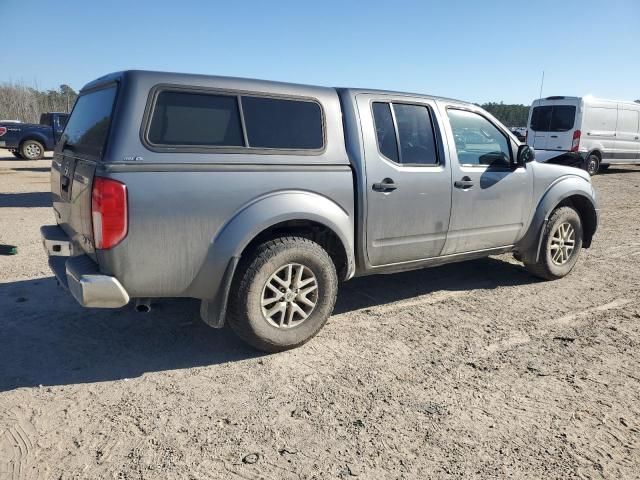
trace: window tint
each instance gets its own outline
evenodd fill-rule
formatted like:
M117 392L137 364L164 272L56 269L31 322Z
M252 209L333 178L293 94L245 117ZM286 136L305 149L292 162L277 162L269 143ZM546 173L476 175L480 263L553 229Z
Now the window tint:
M229 96L182 92L163 91L159 94L154 109L148 136L150 142L154 144L173 145L208 146L243 146L244 143L237 100L236 96Z
M395 130L391 113L390 104L386 103L375 102L373 105L373 113L376 131L377 140L379 149L382 154L391 160L399 163L397 144Z
M111 115L117 90L115 85L110 87L84 94L78 97L64 132L66 139L66 143L80 153L85 153L92 155L100 156L105 143L111 119Z
M481 165L504 166L509 167L511 155L507 137L496 127L484 117L475 113L461 110L449 109L448 114L455 141L458 159L460 165Z
M437 159L434 135L430 113L428 108L424 106L400 104L393 104L394 111L396 119L398 131L400 150L400 159L402 164L416 164L433 165L437 164Z
M531 120L531 129L535 131L544 132L564 132L572 129L574 125L576 110L576 106L560 105L553 106L541 106L533 108Z
M249 146L255 148L298 149L319 149L323 147L323 136L322 113L319 105L314 102L246 96L242 96L242 106Z

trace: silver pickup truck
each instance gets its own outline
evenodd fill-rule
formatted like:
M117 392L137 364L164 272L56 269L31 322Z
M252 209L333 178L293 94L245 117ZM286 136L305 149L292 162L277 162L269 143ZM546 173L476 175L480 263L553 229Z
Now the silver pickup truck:
M243 340L264 351L277 351L301 345L317 334L333 311L339 281L370 274L397 272L511 252L536 276L554 280L571 272L582 248L589 248L599 220L595 194L586 171L535 162L533 149L521 143L491 115L473 104L425 95L372 90L318 87L235 78L126 70L102 77L83 87L55 153L50 181L57 224L41 228L52 271L79 303L86 307L119 308L134 300L137 310L148 311L151 299L163 297L189 297L201 300L201 318L209 325L220 328L226 321Z

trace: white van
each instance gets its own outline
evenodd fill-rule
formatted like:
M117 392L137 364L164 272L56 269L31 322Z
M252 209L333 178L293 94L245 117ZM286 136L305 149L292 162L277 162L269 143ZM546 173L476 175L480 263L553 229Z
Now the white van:
M578 152L584 160L584 168L592 175L612 164L625 164L640 163L640 103L633 102L598 99L590 96L578 97L553 96L534 101L529 112L527 143L536 150L536 159L543 161L557 155L561 152Z

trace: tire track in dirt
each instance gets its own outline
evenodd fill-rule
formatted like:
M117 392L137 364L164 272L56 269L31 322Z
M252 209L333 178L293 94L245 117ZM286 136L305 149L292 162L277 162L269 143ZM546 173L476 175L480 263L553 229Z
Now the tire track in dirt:
M39 476L34 460L34 445L32 441L36 434L35 430L32 425L19 410L7 410L5 411L0 411L0 480L29 480L38 478Z

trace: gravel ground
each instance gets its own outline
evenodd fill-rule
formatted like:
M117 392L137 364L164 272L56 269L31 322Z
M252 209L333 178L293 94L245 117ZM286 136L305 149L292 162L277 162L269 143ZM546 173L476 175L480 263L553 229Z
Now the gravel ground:
M263 357L240 343L228 329L212 330L199 321L196 301L162 301L147 315L133 313L131 308L113 311L83 310L52 280L39 239L38 226L54 222L49 205L48 161L16 161L0 151L0 243L18 245L19 255L0 257L0 478L192 478L328 479L332 478L638 478L640 473L640 167L617 168L594 178L602 206L601 226L592 248L585 251L571 276L553 283L537 281L508 255L403 274L356 279L342 285L335 314L316 338L298 350Z

